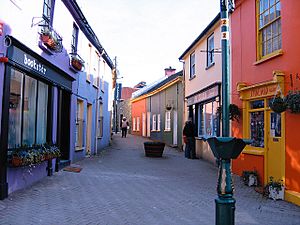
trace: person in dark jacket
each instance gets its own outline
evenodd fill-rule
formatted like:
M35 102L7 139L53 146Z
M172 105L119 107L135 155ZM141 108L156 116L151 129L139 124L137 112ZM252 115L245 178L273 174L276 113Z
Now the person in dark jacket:
M185 157L191 159L196 159L195 146L195 127L191 119L187 120L189 121L186 121L183 131L183 135L186 143L185 148Z

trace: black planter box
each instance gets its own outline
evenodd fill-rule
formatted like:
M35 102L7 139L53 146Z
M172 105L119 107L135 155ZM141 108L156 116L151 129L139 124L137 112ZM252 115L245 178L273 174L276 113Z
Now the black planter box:
M165 143L161 142L144 142L145 156L148 157L162 157L163 151L164 151Z

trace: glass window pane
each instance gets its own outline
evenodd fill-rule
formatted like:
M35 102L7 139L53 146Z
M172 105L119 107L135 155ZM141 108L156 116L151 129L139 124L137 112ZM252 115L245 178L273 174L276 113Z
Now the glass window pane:
M205 135L212 136L213 128L213 116L212 112L213 114L212 102L205 104Z
M258 111L260 112L251 112L250 115L250 137L252 141L253 141L251 145L257 147L264 147L264 112L262 111Z
M38 101L37 108L38 106L37 113L37 137L36 144L45 144L46 142L47 122L47 114L48 94L48 85L45 84L41 82L39 82L38 89Z
M35 140L35 126L36 106L36 100L37 84L37 80L34 79L28 76L25 76L25 82L24 97L24 101L23 122L23 139L22 144L25 145L30 146L34 144Z
M276 5L276 17L277 17L281 15L281 5L279 1Z
M263 10L265 10L269 8L269 0L263 0Z
M263 25L266 25L269 21L269 15L267 10L263 15L263 20L264 18Z
M269 40L266 42L267 50L266 54L268 54L272 53L272 40Z
M275 6L274 6L270 8L270 21L274 20L275 18Z
M253 109L264 108L264 100L256 100L258 101L254 101L250 102L250 108Z
M17 70L11 69L10 91L9 108L9 121L8 144L8 148L13 148L17 147L21 145L21 125L22 111L22 107L23 95L22 97L23 89L23 74Z
M275 0L270 0L270 6L273 6L275 4Z

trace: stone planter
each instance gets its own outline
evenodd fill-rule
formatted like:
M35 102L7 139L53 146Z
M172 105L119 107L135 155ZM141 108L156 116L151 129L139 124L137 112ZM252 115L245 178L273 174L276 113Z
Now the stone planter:
M144 142L145 156L148 157L162 157L163 151L164 151L165 143L159 142Z

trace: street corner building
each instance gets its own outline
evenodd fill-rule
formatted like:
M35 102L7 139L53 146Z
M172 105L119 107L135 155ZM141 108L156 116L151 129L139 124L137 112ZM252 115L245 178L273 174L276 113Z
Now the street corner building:
M183 95L182 70L176 73L174 68L169 67L165 69L165 76L151 84L144 87L139 90L132 93L131 103L132 129L132 134L150 138L150 139L163 142L170 146L182 148L182 125L183 105Z
M110 140L110 123L112 103L111 99L112 85L112 72L114 65L84 16L76 1L57 1L53 0L41 1L39 5L34 3L35 7L25 7L25 3L5 0L0 3L0 110L1 121L0 126L1 131L0 144L0 199L6 198L10 193L28 186L46 176L50 176L56 171L71 163L82 159L87 155L96 154L104 147L108 145Z
M300 206L300 146L299 137L300 115L295 106L299 108L299 102L293 104L292 97L300 96L298 91L300 86L298 54L300 49L299 42L299 32L295 28L300 26L300 21L294 18L299 18L300 2L296 0L285 1L281 0L236 0L236 10L232 13L230 21L232 34L231 45L232 53L231 57L232 67L232 101L242 109L242 120L232 123L232 130L233 136L252 139L252 144L247 146L237 160L233 160L233 172L240 174L244 171L257 171L261 184L266 185L272 177L275 181L282 180L285 188L284 199ZM277 98L285 98L288 109L277 112L272 101Z

